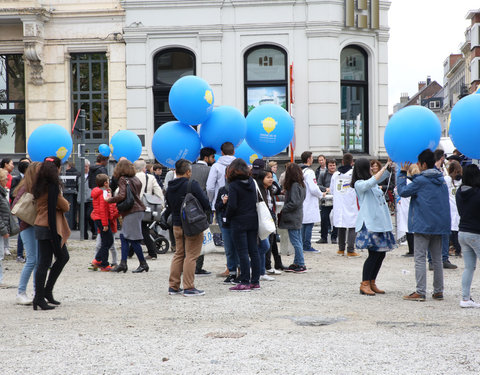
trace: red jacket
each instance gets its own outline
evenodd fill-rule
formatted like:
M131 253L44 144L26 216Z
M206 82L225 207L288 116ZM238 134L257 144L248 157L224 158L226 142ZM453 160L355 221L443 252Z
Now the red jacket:
M105 201L104 196L104 192L107 192L109 198L111 196L110 192L102 189L96 186L91 192L91 196L93 200L93 210L91 214L92 220L101 220L103 226L109 226L114 234L117 230L116 220L119 216L118 211L115 204L110 204Z

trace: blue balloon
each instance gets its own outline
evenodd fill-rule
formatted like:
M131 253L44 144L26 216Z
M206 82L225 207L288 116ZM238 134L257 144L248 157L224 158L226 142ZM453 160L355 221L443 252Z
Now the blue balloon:
M266 104L255 108L247 115L247 128L246 141L256 152L268 157L274 156L285 150L291 141L294 135L294 123L292 118L286 110L279 106L274 104Z
M110 156L111 151L110 147L106 144L101 144L98 149L100 154L107 157Z
M34 161L41 162L43 161L45 157L52 156L57 156L64 162L68 159L73 149L73 142L70 133L63 127L57 124L45 124L40 126L33 131L28 140L27 147L30 158Z
M190 125L197 125L205 122L212 112L214 103L214 97L212 89L207 82L200 78L195 76L185 76L176 81L172 87L169 94L169 103L170 109L174 116L182 123Z
M417 162L418 156L423 150L427 149L435 150L439 143L441 135L441 125L439 119L432 111L425 107L421 106L408 106L395 113L388 122L384 135L384 142L386 150L392 161L399 163L408 162Z
M241 144L235 151L235 157L243 159L247 164L247 165L251 165L256 159L261 159L264 157L255 151L248 145L246 141L245 141L241 143Z
M456 103L451 112L451 119L449 131L449 135L455 147L466 156L473 159L480 159L480 95L475 94L464 97Z
M210 116L200 127L200 137L203 147L211 147L220 153L222 144L226 142L231 142L235 147L239 146L244 139L246 134L247 125L246 120L242 113L236 108L229 106L221 106L214 109Z
M136 161L140 157L142 150L142 146L141 141L137 134L132 131L128 130L121 130L114 134L111 139L110 143L110 147L112 154L113 158L118 161L121 157L125 157L127 159L132 162Z
M190 126L177 121L172 121L164 124L158 128L153 137L152 142L152 150L157 160L164 165L170 168L175 168L175 162L183 158L193 162L198 158L201 146L200 142L200 138L196 131Z

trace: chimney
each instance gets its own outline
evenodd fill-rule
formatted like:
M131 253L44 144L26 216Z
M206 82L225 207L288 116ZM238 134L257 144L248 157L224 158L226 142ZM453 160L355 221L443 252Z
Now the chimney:
M427 81L426 82L427 86L429 86L431 82L431 76L427 76Z
M408 93L401 93L400 102L402 104L408 103L409 99Z
M418 91L421 91L425 86L426 88L426 82L424 81L419 81L418 84Z

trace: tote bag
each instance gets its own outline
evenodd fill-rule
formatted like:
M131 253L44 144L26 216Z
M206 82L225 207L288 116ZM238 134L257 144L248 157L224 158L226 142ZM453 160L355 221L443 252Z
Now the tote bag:
M11 211L11 213L23 221L30 225L34 225L37 214L35 201L33 196L31 193L25 192L19 199L15 204Z
M261 199L261 200L257 199L257 203L256 204L258 220L259 225L258 232L258 236L260 240L264 240L268 238L270 234L276 231L275 223L269 210L265 202ZM254 180L258 194L261 198L262 197L261 193L258 186L257 182Z
M215 245L213 240L213 236L209 228L207 228L203 233L204 238L203 240L201 252L200 256L215 251Z

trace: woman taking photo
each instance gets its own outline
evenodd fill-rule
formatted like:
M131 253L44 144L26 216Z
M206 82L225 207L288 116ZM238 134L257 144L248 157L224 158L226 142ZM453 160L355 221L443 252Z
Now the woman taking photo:
M142 189L142 184L136 176L136 171L133 164L127 160L120 160L116 166L112 176L118 180L118 193L113 197L107 199L107 203L118 203L124 201L127 196L126 188L128 184L133 195L134 201L133 205L129 210L119 212L123 219L122 227L120 236L121 244L121 262L112 270L115 272L125 272L128 270L127 263L127 259L130 247L134 250L139 260L140 264L137 269L132 271L134 273L149 272L149 267L144 257L140 242L143 238L142 229L142 219L144 215L145 207L140 198L140 193Z
M36 201L37 214L34 225L35 235L38 242L38 263L35 275L35 296L33 300L33 309L37 311L37 306L44 310L49 310L55 308L45 301L46 298L50 304L57 305L61 304L53 298L53 288L58 278L69 259L66 243L70 235L70 230L64 214L69 210L69 204L62 194L62 184L59 178L61 163L60 159L54 156L45 158L39 170L36 181L33 187L33 194ZM55 255L55 261L51 267L47 281L47 273L52 261L52 255Z
M356 223L356 247L359 249L368 249L369 255L364 264L362 282L360 288L360 293L367 295L384 294L385 292L377 287L375 281L384 259L386 252L391 250L396 247L395 240L392 232L393 228L388 207L384 198L384 194L378 184L379 182L384 181L388 174L386 170L391 164L390 160L375 174L372 177L370 161L364 158L361 158L356 161L352 176L351 186L355 189L360 207Z
M480 304L473 301L470 294L473 276L476 266L477 259L480 255L480 171L477 165L472 164L465 167L463 171L462 184L456 194L456 202L460 218L459 225L459 241L462 250L465 267L462 277L462 299L460 302L460 307L465 308L480 308Z
M303 204L306 194L306 190L302 171L298 164L292 163L286 167L284 187L286 191L284 206L279 216L279 228L288 230L289 238L295 250L294 262L284 272L289 272L302 273L307 271L305 264L303 253L303 243L301 233L303 213Z
M241 159L237 158L229 166L227 180L229 184L229 191L225 215L227 223L230 225L233 242L239 257L241 274L239 279L240 283L234 287L228 288L232 291L249 291L260 288L259 280L260 274L260 262L257 244L258 230L258 220L256 208L257 196L257 190L253 179L250 175L250 171L246 163ZM250 275L250 267L252 272Z
M35 228L24 221L20 220L20 238L22 239L26 253L26 261L21 273L16 300L17 304L27 305L32 303L32 299L27 297L26 292L27 285L32 272L36 273L38 258L38 243L35 237ZM15 197L12 208L16 205L18 201L24 194L28 193L32 194L36 179L37 174L41 165L39 162L32 162L25 171L25 176L19 183L14 192L15 193Z

